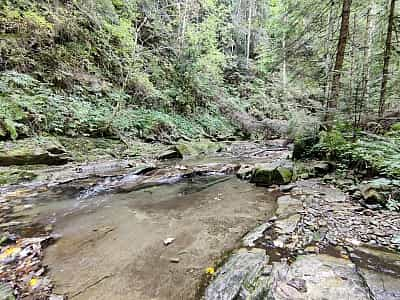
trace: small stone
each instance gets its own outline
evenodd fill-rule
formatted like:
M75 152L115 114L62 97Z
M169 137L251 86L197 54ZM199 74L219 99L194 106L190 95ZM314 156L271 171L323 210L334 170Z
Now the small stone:
M175 241L175 238L170 238L172 237L168 238L163 241L165 247L166 246L167 246L171 244Z
M180 261L180 259L178 258L170 258L170 262L173 263L179 263Z
M306 281L304 279L294 278L293 278L286 284L294 288L300 292L302 293L306 293L307 292Z
M318 247L314 246L309 246L304 249L306 251L304 252L311 253L315 253L319 252L319 251Z

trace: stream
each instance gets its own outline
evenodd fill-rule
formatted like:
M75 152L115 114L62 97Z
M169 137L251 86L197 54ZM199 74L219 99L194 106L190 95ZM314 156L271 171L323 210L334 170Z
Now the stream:
M46 275L52 282L42 280L41 293L47 295L51 292L53 299L136 299L144 300L191 299L264 299L267 292L272 294L271 299L333 299L339 294L343 299L398 299L400 295L400 283L399 254L385 248L367 248L361 243L368 232L382 233L376 240L393 248L389 238L398 231L398 215L385 211L371 213L356 203L346 200L346 195L331 185L327 185L317 178L298 181L291 185L271 188L259 187L237 178L241 168L254 168L254 164L274 162L288 158L288 151L267 147L260 152L258 144L245 149L241 146L207 157L136 164L103 172L102 168L86 174L80 167L61 168L45 170L54 177L26 185L2 189L1 203L13 203L3 215L3 227L24 238L21 243L29 246L36 260L36 274ZM22 286L32 283L32 272L27 269L28 275L21 273L19 281ZM41 236L50 236L53 241L40 252ZM26 293L35 293L35 287L30 287ZM9 268L7 275L15 271ZM26 267L24 260L20 265Z
M53 283L53 294L66 296L71 299L198 299L206 268L214 267L224 254L236 248L240 239L256 225L273 216L276 206L276 195L264 188L251 185L235 176L238 161L246 162L267 161L276 157L274 152L271 158L234 158L221 153L214 157L162 162L155 168L141 168L100 177L88 177L56 184L34 185L11 192L12 196L23 199L21 207L28 208L17 214L10 214L10 220L21 222L14 229L20 236L33 237L50 233L58 240L45 249L43 262ZM174 241L166 246L164 241L169 238Z
M86 199L82 202L72 199L42 203L40 218L45 222L49 220L54 222L54 232L63 236L58 242L47 249L44 263L49 266L50 274L55 283L55 293L68 295L75 299L194 299L199 279L208 266L212 266L222 253L229 250L235 246L235 242L253 226L257 219L262 220L272 215L274 207L274 199L261 188L253 187L232 177L205 177L169 185L157 186L122 194L107 194ZM174 238L174 242L168 246L164 246L163 239Z

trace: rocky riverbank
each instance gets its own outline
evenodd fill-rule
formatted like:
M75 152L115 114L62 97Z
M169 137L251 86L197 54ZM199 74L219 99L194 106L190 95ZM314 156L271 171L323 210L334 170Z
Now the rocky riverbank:
M206 200L207 205L181 214L179 203L177 215L184 215L189 219L201 211L205 214L219 206L218 213L225 223L203 231L205 215L199 219L196 231L214 243L214 231L224 236L224 245L220 245L226 252L226 244L235 247L236 234L251 227L252 223L259 221L259 226L244 236L238 248L215 273L213 267L204 274L204 268L197 267L189 284L197 286L203 274L211 284L200 294L206 299L319 299L323 297L330 299L398 299L400 295L400 213L383 209L382 201L389 201L393 194L391 187L398 183L394 180L375 180L356 186L354 181L344 182L327 173L334 171L335 165L329 162L291 162L286 140L275 140L264 143L232 142L211 143L207 141L184 142L174 145L151 145L137 142L137 151L133 154L120 144L106 145L101 149L97 148L103 141L87 141L81 145L70 146L44 139L32 149L27 149L24 144L8 145L0 154L8 157L2 161L14 165L0 167L1 172L18 171L12 181L0 187L1 247L0 293L9 299L34 296L38 299L63 299L68 290L57 289L58 295L54 294L53 284L43 260L45 248L61 237L55 234L53 223L36 223L35 211L39 209L41 201L61 203L74 199L74 206L60 216L78 215L100 199L96 207L89 210L92 214L106 198L125 199L125 195L156 187L177 185L181 181L191 182L203 177L233 175L261 186L268 199L277 197L275 216L265 220L259 218L263 204L270 208L276 204L255 201L244 218L242 214L240 195L231 194L238 197L234 213L220 200L225 199L220 191L211 199L202 199L206 194L198 196L200 202ZM105 233L96 227L92 241L104 236L120 239L114 225L104 225ZM139 204L140 218L136 221L130 217L123 222L134 222L135 226L152 218L142 219L144 215L156 213L151 205ZM185 289L176 293L195 299L199 294ZM199 259L197 248L193 248L193 257L209 266L210 257ZM232 231L229 226L236 226L237 214L243 217L244 225ZM46 156L55 159L55 165L41 165ZM26 154L29 162L40 164L27 166L21 161ZM230 231L232 240L228 243L223 233ZM214 262L220 253L211 250ZM201 186L201 190L213 186L212 182ZM174 294L164 287L164 296ZM183 199L179 197L167 201L174 203ZM163 211L171 204L159 204ZM165 217L165 222L172 221L162 213L159 217ZM24 171L35 175L24 177ZM57 259L47 259L57 265ZM80 222L87 222L84 214ZM225 188L234 188L230 182ZM179 266L174 272L185 269ZM173 264L180 260L173 257ZM48 220L57 219L57 214ZM126 245L126 240L121 239L121 243ZM104 243L104 252L109 250ZM336 187L343 186L343 191Z
M361 299L400 299L400 262L399 247L400 217L398 213L387 211L372 211L351 200L348 196L333 186L327 185L318 179L309 180L299 181L294 185L279 187L286 193L277 199L278 208L275 216L244 237L241 249L231 256L205 291L205 299Z

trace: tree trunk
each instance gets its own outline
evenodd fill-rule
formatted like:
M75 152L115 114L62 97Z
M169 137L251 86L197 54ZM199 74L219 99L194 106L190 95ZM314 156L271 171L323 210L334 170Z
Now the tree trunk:
M379 117L383 116L383 114L385 110L385 104L386 100L385 98L386 94L386 90L388 79L389 66L391 53L392 43L392 37L394 17L395 7L395 0L391 0L390 5L389 17L388 22L388 28L387 33L386 44L384 54L384 62L382 78L382 82L380 94L379 108L379 112L378 113Z
M364 43L364 55L363 53L364 61L362 75L362 91L361 98L358 104L358 114L356 122L356 126L359 126L363 109L369 102L369 98L370 94L369 87L371 65L372 61L371 61L373 45L373 38L375 30L376 16L375 18L376 10L376 5L374 0L370 0L370 6L368 9L366 19L366 27Z
M339 40L338 44L332 84L331 94L327 104L327 119L333 119L333 114L337 107L339 94L340 90L340 83L341 73L344 61L346 47L349 34L349 22L350 16L351 0L343 0L343 4Z
M332 37L334 20L333 19L333 14L334 2L331 0L330 4L331 6L330 8L328 22L327 27L326 48L325 52L326 50L325 56L326 54L325 63L325 74L326 78L325 87L325 99L329 99L329 94L331 67L332 61L330 53L330 46Z
M282 42L283 60L282 79L283 87L283 91L284 99L287 100L287 58L286 41L287 37L286 34L288 19L288 12L285 12L284 19L284 26L285 26L284 30L284 34Z
M247 69L249 66L250 53L251 37L251 30L252 12L252 1L249 1L249 7L248 24L247 42L246 55L246 61Z

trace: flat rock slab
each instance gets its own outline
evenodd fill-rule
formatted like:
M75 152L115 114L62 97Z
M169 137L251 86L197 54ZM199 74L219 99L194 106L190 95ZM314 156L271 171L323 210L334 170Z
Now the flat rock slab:
M291 216L283 219L277 220L275 223L275 231L280 234L290 234L294 232L301 218L299 214L295 214Z
M400 279L383 273L379 273L375 271L366 269L361 269L360 273L361 273L369 289L375 300L395 300L400 299Z
M240 249L237 253L233 254L218 273L217 278L210 284L206 290L205 295L205 300L231 300L238 299L240 294L249 294L251 291L242 291L245 290L255 288L255 285L263 274L264 268L268 261L268 257L265 252L265 250L259 249L253 249L249 250L245 249Z
M246 235L242 240L243 246L246 247L254 247L255 245L255 241L263 236L263 234L266 230L272 226L272 224L268 222L267 222L260 225Z
M301 200L296 199L291 196L287 195L278 198L277 201L278 209L277 207L276 216L279 218L284 218L294 214L301 210L303 208Z
M274 265L268 285L268 296L264 299L279 300L291 300L295 299L310 300L327 300L350 299L354 300L371 299L366 287L361 276L357 273L355 265L348 260L325 255L308 255L301 256L290 266L280 263Z

